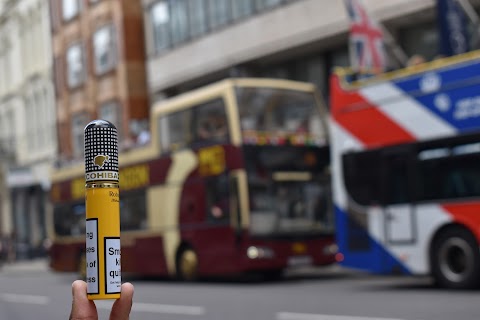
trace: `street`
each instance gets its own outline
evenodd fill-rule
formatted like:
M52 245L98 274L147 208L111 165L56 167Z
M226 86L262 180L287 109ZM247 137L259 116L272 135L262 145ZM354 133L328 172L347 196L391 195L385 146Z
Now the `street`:
M432 287L430 278L388 277L372 276L345 270L335 266L330 268L288 273L284 280L268 282L256 279L239 280L204 280L193 283L183 283L162 279L127 279L135 285L134 301L131 319L147 320L152 319L176 320L181 319L204 320L242 320L251 319L268 320L420 320L470 320L478 317L479 311L480 291L447 291ZM67 319L70 311L71 298L70 285L76 278L74 274L51 273L41 261L35 266L22 268L11 266L0 271L0 320L52 319ZM107 319L111 301L95 301L101 319Z

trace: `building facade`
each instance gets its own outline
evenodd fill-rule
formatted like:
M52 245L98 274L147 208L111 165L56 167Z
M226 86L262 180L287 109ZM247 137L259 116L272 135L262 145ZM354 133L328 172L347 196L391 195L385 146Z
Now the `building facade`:
M10 0L0 2L0 159L0 238L4 244L9 243L9 259L26 258L44 254L43 242L46 238L45 213L47 203L47 196L50 186L50 171L56 155L54 96L51 74L51 48L48 4L41 0Z
M148 122L148 99L146 87L144 42L142 9L140 1L122 0L50 0L50 10L52 25L53 53L59 152L58 166L64 166L83 161L84 145L84 128L89 121L99 118L111 121L118 129L121 147L126 147L142 125Z
M148 86L152 101L165 98L221 78L232 76L249 76L276 77L313 82L320 88L324 95L328 96L328 77L333 67L349 65L348 40L349 23L343 1L316 0L154 0L143 0L148 60ZM363 0L364 4L372 17L384 26L407 57L419 52L429 60L437 54L438 40L435 0L393 0L389 1L375 0ZM478 0L470 0L471 4L478 9ZM391 67L396 67L398 62L391 58Z

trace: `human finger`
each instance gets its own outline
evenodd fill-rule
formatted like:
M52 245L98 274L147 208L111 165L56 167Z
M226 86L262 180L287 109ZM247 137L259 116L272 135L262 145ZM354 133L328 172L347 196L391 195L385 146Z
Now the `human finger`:
M98 317L96 307L93 301L87 299L87 283L81 280L77 280L72 283L72 307L69 319L72 320L98 320Z
M121 294L120 298L115 301L112 308L110 315L110 320L128 320L131 310L134 291L134 288L132 284L127 282L127 283L122 284L121 289Z

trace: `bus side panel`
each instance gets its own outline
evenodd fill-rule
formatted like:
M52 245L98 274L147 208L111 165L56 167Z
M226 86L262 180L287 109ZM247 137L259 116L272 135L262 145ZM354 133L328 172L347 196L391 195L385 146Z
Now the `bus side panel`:
M345 230L345 232L337 232L336 240L339 247L339 252L344 255L344 259L340 264L347 267L357 268L371 272L382 274L389 274L393 272L398 273L410 274L410 271L398 260L392 255L379 243L372 238L365 229L352 219L347 212L336 206L335 208L336 226L336 230Z
M480 244L480 202L474 201L475 202L453 203L446 203L442 205L442 208L446 210L452 216L455 221L467 227L474 235Z
M122 261L122 271L124 267L131 266L133 271L146 275L167 275L168 273L165 258L163 239L159 236L148 236L150 237L138 238L135 241L135 245L129 248L128 256L130 261ZM124 249L122 247L122 255Z
M49 248L50 264L50 269L61 272L74 272L79 271L80 266L79 265L81 255L85 250L85 243L55 243Z
M235 243L235 234L232 228L228 225L219 225L217 226L207 226L190 231L182 232L182 237L196 244L194 248L198 253L199 257L199 273L203 275L208 275L231 274L241 271L237 262L239 256L237 247Z
M192 175L187 181L184 187L182 194L180 207L181 235L182 242L193 247L199 258L199 273L203 275L213 275L220 274L235 273L239 271L238 265L235 259L238 259L237 248L235 233L228 220L222 219L219 220L209 216L207 205L206 185L204 180Z

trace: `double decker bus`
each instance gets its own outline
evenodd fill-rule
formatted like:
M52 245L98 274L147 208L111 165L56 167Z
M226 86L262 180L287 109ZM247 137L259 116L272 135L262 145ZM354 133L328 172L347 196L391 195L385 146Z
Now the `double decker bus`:
M480 69L480 51L443 59L373 77L360 79L351 73L339 69L331 77L331 135L332 172L337 242L343 258L342 265L381 274L396 273L416 275L432 275L439 285L451 288L472 288L480 284Z
M320 97L312 84L283 80L257 79L246 78L225 80L158 103L152 106L150 124L151 140L148 145L119 153L122 271L143 275L171 276L191 281L199 276L230 275L252 272L278 277L286 267L302 265L327 265L335 262L333 207L331 203L328 133L325 110ZM85 243L84 168L80 165L76 167L60 168L53 173L51 196L53 207L50 217L52 244L50 251L50 267L58 271L82 271L85 267Z

